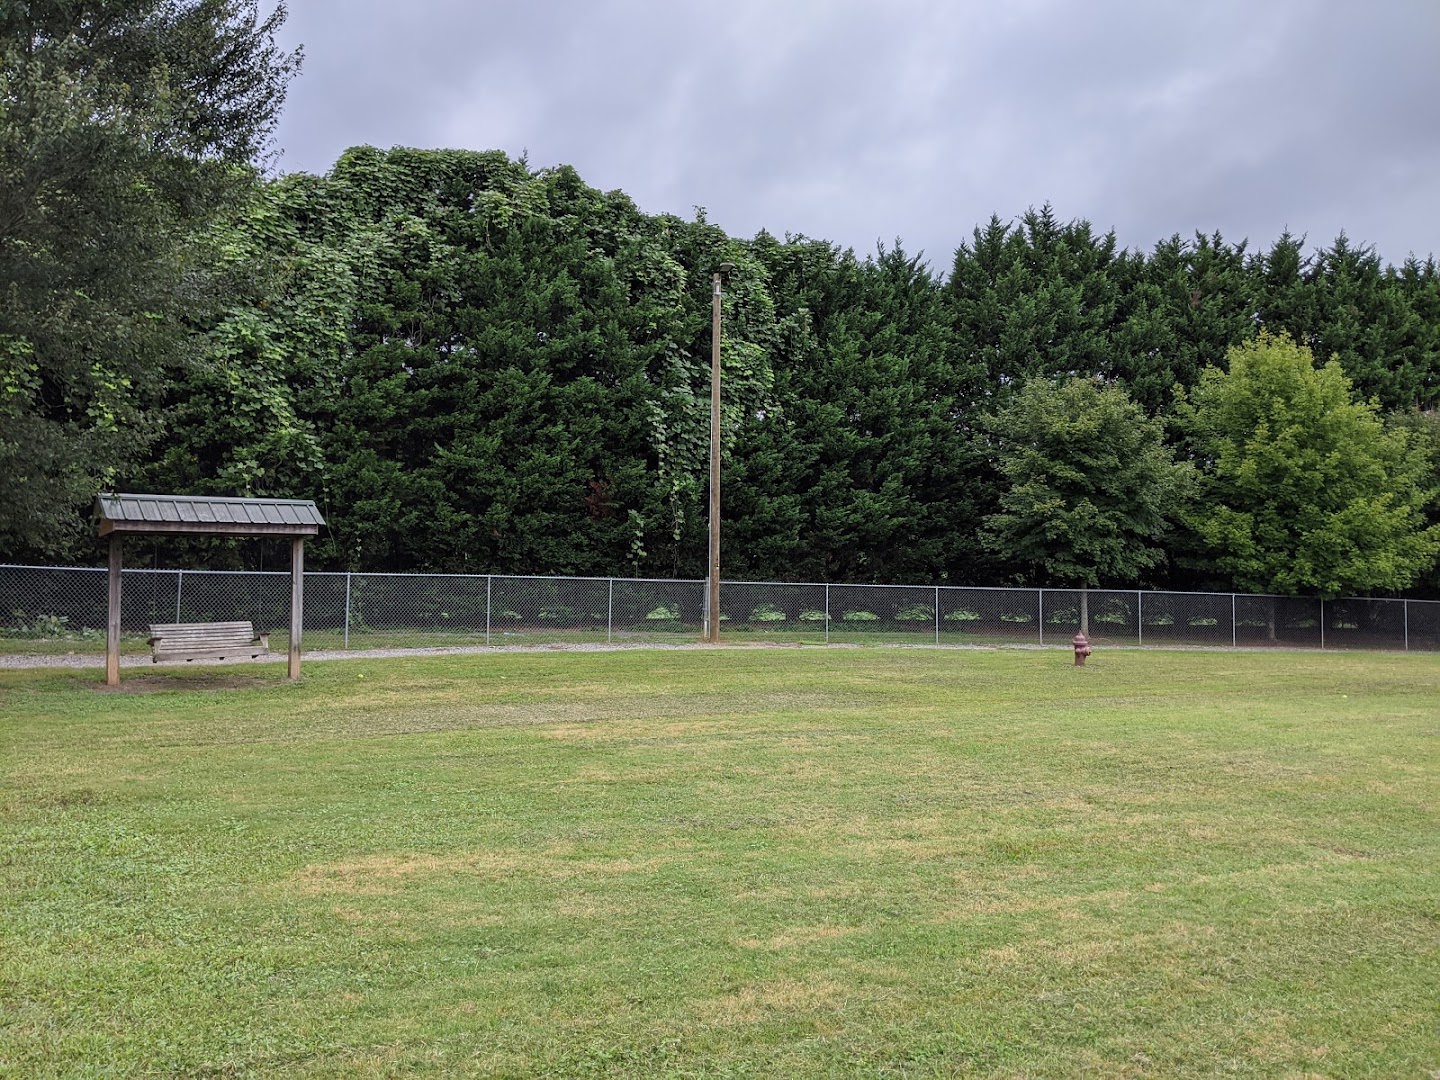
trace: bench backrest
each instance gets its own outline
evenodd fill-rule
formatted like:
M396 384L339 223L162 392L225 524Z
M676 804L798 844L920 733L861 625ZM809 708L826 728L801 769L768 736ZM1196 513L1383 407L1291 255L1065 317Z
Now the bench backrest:
M202 624L158 624L150 626L151 638L158 638L165 651L181 651L189 649L209 649L248 646L254 639L253 623L249 622L229 622Z

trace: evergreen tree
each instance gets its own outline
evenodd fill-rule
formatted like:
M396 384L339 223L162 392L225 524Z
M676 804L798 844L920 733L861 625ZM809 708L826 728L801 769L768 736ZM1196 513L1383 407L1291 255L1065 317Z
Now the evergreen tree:
M1440 395L1440 354L1436 350L1436 326L1415 310L1393 270L1387 271L1372 248L1353 246L1342 232L1333 245L1316 256L1312 279L1318 312L1311 349L1322 357L1337 359L1363 399L1376 399L1385 410L1432 406Z
M1049 206L1027 212L1016 227L1004 224L996 217L957 250L947 290L952 308L956 345L965 361L987 372L986 390L1001 406L1011 393L1031 377L1059 377L1108 374L1114 361L1111 337L1117 320L1121 289L1111 273L1118 257L1114 232L1097 237L1086 220L1060 224Z
M946 577L957 548L965 549L971 531L954 527L955 515L965 513L966 443L960 435L958 392L967 381L955 365L947 318L936 282L918 256L910 256L898 245L862 262L851 253L803 240L781 245L762 237L756 251L776 266L774 293L788 319L803 317L805 326L779 354L776 365L778 414L753 446L750 462L765 462L769 478L783 476L793 496L784 503L788 531L783 562L788 576L814 580L896 581ZM770 513L756 537L772 551L780 544ZM769 507L770 497L756 498L755 507Z
M1114 265L1121 292L1117 325L1111 337L1111 358L1104 372L1118 380L1149 415L1159 415L1171 408L1175 386L1191 387L1205 368L1223 365L1228 349L1254 336L1258 293L1254 275L1245 255L1245 244L1229 245L1218 235L1197 234L1193 242L1182 241L1178 235L1158 244L1148 257L1124 252Z

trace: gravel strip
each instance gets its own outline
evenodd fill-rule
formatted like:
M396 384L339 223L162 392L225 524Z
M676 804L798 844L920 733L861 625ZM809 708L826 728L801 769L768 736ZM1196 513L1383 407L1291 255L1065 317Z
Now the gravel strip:
M956 651L1020 650L1025 651L1070 651L1070 644L1042 645L1019 643L993 643L981 644L879 643L875 644L835 643L736 642L717 645L636 642L628 643L558 643L534 645L502 645L457 647L306 651L303 656L305 662L315 661L512 653L654 651L677 651L755 649L910 649ZM0 669L104 668L104 654L0 654ZM1158 646L1107 645L1096 652L1120 651L1215 652L1312 652L1317 650L1274 646L1168 645ZM156 668L147 655L121 656L121 668ZM244 657L233 660L206 660L202 666L260 663ZM269 662L282 662L286 654L277 652ZM166 667L179 666L171 661Z
M638 650L696 650L726 647L703 644L641 643L611 644L574 643L568 644L519 645L425 648L396 648L357 650L320 650L303 652L304 661L489 654L493 653L600 652ZM0 669L61 668L104 668L104 654L70 654L0 655ZM121 655L121 668L158 668L147 655ZM202 666L261 663L245 657L233 659L205 660ZM771 643L755 643L752 647L814 647ZM277 653L267 662L284 662L286 653ZM165 667L179 666L168 662Z

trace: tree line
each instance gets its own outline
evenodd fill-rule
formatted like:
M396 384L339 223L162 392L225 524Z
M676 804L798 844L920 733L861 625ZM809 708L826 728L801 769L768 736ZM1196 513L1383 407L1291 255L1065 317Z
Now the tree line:
M723 506L725 575L784 580L1209 587L1287 592L1382 592L1439 586L1440 281L1433 258L1392 265L1343 236L1316 252L1288 233L1261 249L1202 232L1137 251L1045 207L981 224L941 273L897 242L866 256L805 236L732 238L704 215L643 214L625 194L591 189L571 167L538 169L498 152L352 148L326 174L267 177L256 167L298 60L273 44L278 21L237 0L134 0L120 21L85 17L117 7L97 1L7 8L0 130L6 175L0 234L0 549L11 559L89 558L85 513L97 488L316 498L331 526L311 562L338 569L701 576L705 558L711 270L731 261L724 306ZM210 544L155 549L157 557L231 566L254 560L263 546ZM107 169L76 169L97 152Z

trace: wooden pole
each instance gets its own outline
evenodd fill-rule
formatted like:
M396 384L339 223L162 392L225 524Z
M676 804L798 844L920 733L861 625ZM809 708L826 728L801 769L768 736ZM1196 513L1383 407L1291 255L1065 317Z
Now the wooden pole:
M106 664L106 683L110 686L120 686L119 657L119 643L121 620L121 570L122 566L121 537L120 533L112 532L109 539L107 635Z
M712 345L709 521L709 548L705 640L712 644L719 644L720 542L720 423L721 389L722 273L718 271L713 274L712 305Z
M304 537L293 537L292 542L292 591L289 642L288 676L292 680L298 680L300 676L301 639L303 622L303 593Z

